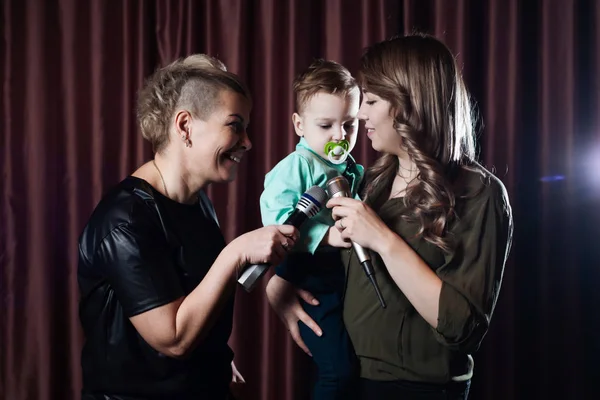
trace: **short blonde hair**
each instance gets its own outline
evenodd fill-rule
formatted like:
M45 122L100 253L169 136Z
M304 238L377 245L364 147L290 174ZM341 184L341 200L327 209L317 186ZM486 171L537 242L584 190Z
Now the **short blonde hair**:
M146 81L144 86L139 93L137 105L137 118L143 137L151 143L154 152L159 152L165 148L169 141L169 131L173 116L176 110L183 108L187 109L194 118L205 119L211 115L217 105L220 92L224 90L230 90L242 95L251 101L249 90L237 75L227 71L224 63L213 57L203 54L195 54L185 58L179 59L164 67L157 69Z
M226 65L223 62L216 58L205 54L194 54L189 56L182 60L183 64L191 67L202 68L206 68L213 67L219 69L223 71L227 71Z
M342 96L347 96L354 92L360 94L357 81L345 67L335 61L320 59L315 59L308 68L296 77L293 83L293 89L296 96L296 104L298 112L302 112L305 107L307 102L315 95L320 92L331 94L336 94Z

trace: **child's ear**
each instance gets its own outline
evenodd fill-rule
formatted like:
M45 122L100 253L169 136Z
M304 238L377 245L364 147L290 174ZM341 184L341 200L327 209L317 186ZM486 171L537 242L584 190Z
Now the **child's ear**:
M297 113L292 114L292 120L295 131L295 132L299 137L303 137L304 133L303 132L303 127L304 129L302 117Z

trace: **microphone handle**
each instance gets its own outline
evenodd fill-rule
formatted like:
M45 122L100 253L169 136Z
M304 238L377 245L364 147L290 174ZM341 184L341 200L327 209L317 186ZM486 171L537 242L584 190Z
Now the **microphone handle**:
M370 260L370 256L366 250L360 245L354 242L352 242L353 248L360 262L362 263L362 262Z
M374 289L379 300L381 307L385 309L387 305L386 304L381 292L378 284L375 277L373 268L370 260L363 261L361 264L365 273L366 274Z
M284 225L291 225L297 228L298 228L310 217L303 212L297 209L295 209L293 213L289 216L283 224Z
M360 245L352 241L353 248L361 265L362 265L364 271L371 283L381 304L382 308L386 308L386 304L380 291L380 289L375 277L375 272L373 267L371 261L370 257L365 249Z
M251 292L254 288L259 280L263 277L271 265L266 264L255 264L257 265L252 265L244 270L238 279L238 283L247 291L245 292Z
M371 263L371 259L367 251L360 245L354 242L352 242L353 247L359 261L362 266L365 273L373 286L382 308L386 308L386 304L380 291L375 275L373 267ZM328 191L331 198L344 197L352 198L348 181L344 176L341 175L330 179L327 183Z
M270 264L257 264L250 266L244 270L238 279L238 283L248 292L251 292L255 287L258 281L263 277L270 267ZM291 215L286 220L283 224L286 225L291 225L298 228L310 217L308 215L296 208Z

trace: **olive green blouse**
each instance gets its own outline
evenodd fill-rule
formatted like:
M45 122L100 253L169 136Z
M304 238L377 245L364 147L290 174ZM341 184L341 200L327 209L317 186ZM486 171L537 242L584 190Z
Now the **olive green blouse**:
M445 255L440 249L420 238L414 238L419 227L402 219L404 208L403 198L389 199L378 212L385 224L405 240L443 282L439 302L439 316L436 330L421 317L392 279L379 256L373 252L373 262L378 282L387 305L386 309L382 308L352 249L343 251L347 280L344 302L344 320L361 365L361 377L374 380L405 380L436 383L444 383L470 376L473 363L470 355L476 351L487 331L500 289L504 266L511 247L513 229L511 208L504 184L481 166L475 165L475 170L464 172L463 187L466 193L475 194L461 202L458 212L459 218L449 230L458 246L452 255Z

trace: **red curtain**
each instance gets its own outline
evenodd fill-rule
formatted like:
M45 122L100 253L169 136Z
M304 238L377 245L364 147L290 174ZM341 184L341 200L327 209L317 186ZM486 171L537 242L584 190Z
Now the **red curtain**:
M151 157L150 147L140 137L134 117L136 91L153 68L194 52L205 52L220 58L250 85L254 99L250 132L254 148L244 160L237 181L209 189L227 239L260 226L258 202L264 174L293 149L297 139L291 125L293 77L316 57L335 59L355 73L363 48L392 34L421 30L443 39L457 55L481 115L480 159L507 184L515 217L515 242L490 331L475 359L472 399L529 399L550 397L584 398L600 374L597 364L599 346L595 336L600 320L594 306L600 304L599 281L600 160L600 4L592 0L541 0L534 2L511 0L401 0L246 0L156 0L152 1L4 0L0 10L2 37L0 44L0 164L0 399L78 399L81 382L79 357L82 339L77 312L77 238L102 193ZM239 369L246 378L245 399L307 399L311 372L309 359L293 344L259 288L251 294L238 291L232 344ZM369 166L376 157L367 140L359 138L355 154L359 162Z

